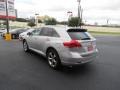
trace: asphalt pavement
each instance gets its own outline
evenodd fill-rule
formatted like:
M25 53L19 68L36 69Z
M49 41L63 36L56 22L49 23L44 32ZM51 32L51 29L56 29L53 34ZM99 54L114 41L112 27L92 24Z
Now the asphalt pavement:
M63 67L62 69L57 71L50 68L47 63L46 59L40 55L33 52L25 53L22 48L22 43L17 40L7 41L2 40L4 39L0 39L0 90L120 90L120 37L114 36L96 36L97 40L97 46L99 50L99 53L97 59L91 63L77 67L71 68L67 67Z

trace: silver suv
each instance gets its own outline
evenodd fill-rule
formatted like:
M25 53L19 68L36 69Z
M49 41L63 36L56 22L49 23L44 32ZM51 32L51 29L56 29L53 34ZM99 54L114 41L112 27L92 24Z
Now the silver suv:
M98 51L96 47L96 39L89 34L86 29L76 28L70 28L52 27L40 27L42 28L37 28L34 30L30 32L29 32L24 36L23 41L23 47L25 52L29 51L30 50L34 51L41 54L47 58L48 62L48 63L52 68L57 69L62 65L66 65L70 66L82 64L87 63L95 59L96 55Z

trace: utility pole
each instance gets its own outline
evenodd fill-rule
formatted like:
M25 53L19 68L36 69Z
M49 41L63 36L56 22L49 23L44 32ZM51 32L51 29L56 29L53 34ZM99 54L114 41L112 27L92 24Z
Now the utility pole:
M107 19L107 25L109 25L109 21L111 20Z
M67 12L68 16L68 20L72 18L73 14L71 11L69 11Z
M6 6L6 22L7 34L9 34L9 21L8 8L8 0L5 0Z
M81 13L80 23L80 27L82 27L82 22L83 24L82 20L83 22L83 9L81 7L81 11L80 9Z
M80 6L81 0L77 0L78 4L78 26L82 27L81 26L81 13L80 15L81 11L81 4Z

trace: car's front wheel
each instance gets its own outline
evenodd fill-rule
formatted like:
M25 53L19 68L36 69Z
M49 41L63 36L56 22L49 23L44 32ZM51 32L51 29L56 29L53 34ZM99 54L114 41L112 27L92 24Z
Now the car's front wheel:
M28 52L29 51L29 47L27 43L28 42L24 40L23 43L23 48L25 52Z
M46 54L48 62L49 66L53 68L53 69L57 69L60 68L61 64L59 56L57 52L55 52L57 51L53 49L49 49L47 52L47 54L46 52L47 56Z

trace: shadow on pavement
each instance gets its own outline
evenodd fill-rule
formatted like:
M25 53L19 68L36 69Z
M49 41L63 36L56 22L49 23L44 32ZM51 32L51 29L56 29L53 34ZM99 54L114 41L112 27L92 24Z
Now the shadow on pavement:
M32 55L37 58L38 58L38 60L39 60L47 66L44 66L50 68L49 70L53 71L51 72L59 73L67 75L88 75L90 73L94 72L94 70L95 66L94 66L93 62L81 65L77 66L70 67L66 66L62 66L59 70L55 70L51 68L48 66L47 59L43 56L33 51L31 51L27 52L31 55ZM41 59L39 59L39 58L40 58Z

